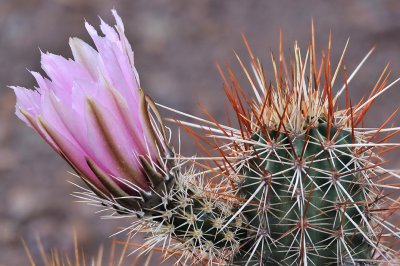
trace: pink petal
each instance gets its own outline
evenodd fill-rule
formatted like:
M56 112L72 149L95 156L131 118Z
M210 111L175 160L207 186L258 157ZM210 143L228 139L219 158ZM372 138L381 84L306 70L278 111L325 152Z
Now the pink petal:
M69 44L71 48L72 53L75 60L77 62L86 68L90 73L94 81L95 79L96 81L99 70L100 65L101 66L100 56L99 56L98 52L89 45L80 39L78 38L70 38Z
M96 46L99 52L101 59L103 63L104 74L109 81L124 97L128 102L133 103L138 102L138 89L139 85L137 83L133 73L132 72L132 67L126 55L125 51L120 48L121 46L120 42L116 43L106 37L100 37L97 32L90 24L86 23L86 27Z
M108 165L111 170L111 174L117 177L122 177L129 180L135 180L135 183L143 188L148 188L147 180L143 179L141 172L141 167L139 162L135 156L135 151L130 140L126 126L122 122L120 117L114 116L108 108L100 105L95 101L88 99L87 110L86 116L88 125L88 133L90 137L89 141L91 142L93 151L95 151L97 161L98 160L106 160ZM91 104L95 103L95 107Z

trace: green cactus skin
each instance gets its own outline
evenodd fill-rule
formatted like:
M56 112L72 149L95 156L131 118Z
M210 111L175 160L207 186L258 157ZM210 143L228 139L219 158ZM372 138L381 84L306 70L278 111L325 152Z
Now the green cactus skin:
M261 132L252 137L259 144L254 146L254 152L248 162L248 167L243 174L244 180L239 189L242 196L247 199L253 196L252 203L243 208L243 213L250 222L249 226L253 229L251 240L242 250L242 254L250 254L256 249L250 264L258 262L262 259L269 265L278 262L283 265L300 265L303 259L302 254L306 254L308 262L315 265L332 265L343 264L347 261L360 262L371 259L372 248L355 226L360 226L366 235L370 235L371 228L365 225L369 222L367 217L360 215L368 209L368 199L365 198L360 176L363 169L354 163L354 152L348 147L330 149L335 153L330 153L327 144L340 145L354 143L350 132L333 127L328 135L328 124L321 120L319 124L300 135L294 135L273 131L269 132L267 137ZM236 259L246 265L248 255ZM260 239L264 245L255 246L255 242ZM344 234L343 243L337 240ZM306 234L302 234L300 230L306 230ZM305 248L304 253L298 251ZM331 140L327 142L329 135Z

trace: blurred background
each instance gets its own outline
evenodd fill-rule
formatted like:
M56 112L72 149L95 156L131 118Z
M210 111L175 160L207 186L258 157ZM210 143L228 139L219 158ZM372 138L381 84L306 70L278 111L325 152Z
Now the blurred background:
M332 62L336 64L346 41L350 36L350 43L345 61L350 73L373 45L378 47L350 87L353 102L368 94L386 63L390 61L393 69L393 80L400 75L400 0L340 0L334 1L302 0L265 1L259 0L202 1L170 0L0 0L0 265L29 265L21 240L25 240L36 258L40 256L35 240L39 235L45 251L56 248L67 254L73 254L73 231L77 232L80 244L89 257L94 254L101 243L108 247L110 241L109 236L117 231L119 226L127 225L129 221L101 220L97 208L77 203L70 193L76 189L66 181L80 182L67 171L72 170L31 130L14 116L15 97L7 85L18 85L32 88L35 84L27 69L40 71L40 50L71 57L67 38L74 36L90 41L83 25L85 19L96 27L99 23L99 16L109 23L114 24L110 10L115 7L125 22L126 34L134 49L142 85L155 101L195 115L202 115L199 102L224 123L224 98L221 81L214 63L232 64L239 74L233 49L248 62L241 36L242 31L246 35L255 53L268 65L270 50L277 52L280 29L283 33L283 46L286 51L292 49L294 40L298 40L300 47L306 48L310 40L311 18L315 20L318 48L326 47L329 32L332 32L333 41ZM397 107L400 99L400 83L377 101L374 108L365 119L367 124L378 125ZM184 137L183 149L187 155L196 152L195 147ZM399 154L390 154L388 159L397 159ZM399 124L397 117L393 122Z

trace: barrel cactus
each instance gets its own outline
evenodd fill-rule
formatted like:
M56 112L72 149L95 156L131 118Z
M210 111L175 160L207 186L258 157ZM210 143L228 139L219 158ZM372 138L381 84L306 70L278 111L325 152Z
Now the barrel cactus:
M281 49L277 63L272 55L272 65L275 72L275 84L266 80L260 60L255 58L246 41L251 61L251 70L246 68L238 56L239 61L254 93L254 97L248 96L228 67L226 76L220 68L225 85L225 90L238 122L238 129L223 125L212 119L208 121L200 120L203 134L196 133L189 127L200 128L188 122L179 121L188 131L212 148L205 151L216 164L214 168L207 167L205 172L223 178L230 191L218 194L221 200L228 200L232 211L223 217L223 226L219 228L218 233L232 232L235 245L229 244L232 251L222 264L231 265L375 265L383 263L392 265L399 263L397 245L400 231L394 220L390 218L400 206L395 194L398 189L396 172L385 168L386 161L381 157L383 153L397 148L399 144L387 141L399 132L399 128L386 127L395 113L377 128L363 128L363 119L376 98L395 84L398 80L388 84L389 73L384 69L369 97L353 105L348 93L349 83L371 52L363 60L355 71L347 78L346 66L342 65L344 51L338 66L332 70L330 60L330 39L328 52L318 64L313 37L311 44L303 57L296 42L290 67L285 61L285 57ZM336 87L339 72L344 76L344 85ZM345 101L344 108L338 108L341 95ZM202 231L209 232L213 228L203 226ZM211 151L217 151L215 158L210 155Z
M50 54L42 54L42 64L49 78L33 73L39 85L35 91L13 86L17 99L16 114L32 128L69 163L88 188L75 193L76 197L111 210L111 216L124 216L133 219L131 225L123 231L147 233L146 241L137 245L143 254L160 249L166 257L174 257L177 264L232 265L370 265L398 263L400 231L393 216L400 206L396 193L399 187L396 181L400 177L394 170L386 169L382 154L398 147L398 143L388 141L399 132L399 128L387 127L394 114L376 128L363 128L363 119L376 98L393 86L399 79L389 84L389 72L385 68L368 98L354 104L349 97L349 84L372 50L349 77L343 61L345 50L337 67L332 69L330 59L331 43L329 39L327 52L318 61L313 34L307 52L303 56L296 42L289 64L280 48L279 61L272 56L273 81L268 81L259 59L254 56L245 38L250 57L250 69L237 57L254 95L248 96L247 90L241 86L229 67L226 74L219 67L224 83L224 88L237 122L237 126L219 124L211 115L209 119L199 118L159 105L186 118L174 120L195 138L206 156L185 157L170 142L169 130L165 125L156 105L145 93L140 84L131 47L124 33L124 26L120 17L113 11L117 24L114 29L102 21L101 29L105 36L100 36L92 26L86 23L86 27L96 46L97 51L79 39L71 39L74 61ZM342 75L344 81L340 87L336 85Z

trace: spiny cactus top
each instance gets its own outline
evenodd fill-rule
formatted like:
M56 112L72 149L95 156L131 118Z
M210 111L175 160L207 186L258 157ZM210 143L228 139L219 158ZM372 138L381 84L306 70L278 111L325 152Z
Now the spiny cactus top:
M113 215L124 215L132 219L129 231L147 233L147 240L139 246L144 252L160 248L165 256L176 258L176 264L239 265L373 265L381 263L393 265L399 262L400 229L392 216L400 206L397 196L399 176L396 171L386 169L382 154L400 145L388 140L399 132L399 128L386 127L394 114L375 128L363 128L362 123L365 115L377 97L390 88L400 79L390 83L386 67L368 98L354 104L348 96L349 83L370 53L349 77L343 63L344 51L337 68L332 68L330 61L331 41L326 52L318 61L314 41L314 33L306 53L302 55L296 43L290 62L286 61L281 48L277 62L272 55L273 81L268 80L259 59L254 56L245 40L250 56L250 69L238 58L254 95L250 97L229 68L227 77L220 68L225 90L237 121L237 127L220 123L210 116L210 120L175 112L195 121L177 120L182 127L197 138L206 156L183 157L170 146L164 125L155 105L140 89L130 46L125 37L121 20L113 10L117 22L116 31L102 21L101 28L106 37L100 37L90 25L85 24L96 45L97 51L77 39L70 40L75 60L69 60L50 54L42 54L42 65L50 79L33 72L39 86L36 90L13 87L17 97L17 115L40 134L56 151L68 161L77 173L89 185L89 189L75 195L114 210ZM346 100L342 108L339 104L340 96Z
M400 263L398 247L400 230L394 214L400 206L397 196L399 175L396 171L384 168L386 161L382 158L383 154L398 147L399 143L388 141L399 132L399 127L386 127L395 114L391 114L385 122L375 128L363 128L364 116L377 98L400 80L389 83L389 74L386 67L367 98L353 104L348 94L349 83L370 54L372 49L349 77L346 68L342 64L347 44L337 68L331 68L330 58L331 44L330 40L327 54L322 53L322 59L318 62L312 33L312 41L305 54L301 54L299 47L295 44L290 64L286 62L281 48L277 62L272 54L273 81L268 81L260 60L254 56L245 38L250 57L250 69L238 58L254 96L248 96L248 90L241 86L229 67L226 76L219 67L223 79L225 91L238 122L238 128L221 124L211 117L210 121L195 118L200 124L189 121L179 121L189 132L200 139L208 161L212 161L215 165L208 165L204 171L211 178L222 177L229 192L219 192L219 201L230 200L231 212L224 217L218 232L232 231L232 225L241 220L240 227L233 236L231 257L214 259L222 264L247 265L372 265L383 263L393 265ZM344 107L340 107L338 101L342 96L345 100ZM345 81L338 86L340 74ZM203 147L209 144L210 150ZM195 130L201 128L202 134ZM221 182L218 187L223 190Z

